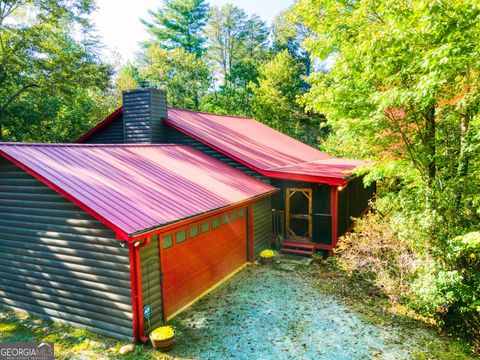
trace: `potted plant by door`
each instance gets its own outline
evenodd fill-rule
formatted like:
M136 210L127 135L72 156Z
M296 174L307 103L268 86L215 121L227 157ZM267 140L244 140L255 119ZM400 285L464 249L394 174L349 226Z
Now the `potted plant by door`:
M149 337L153 347L157 350L166 351L170 350L173 346L175 342L175 333L174 329L170 326L163 326L156 329L150 333Z
M273 263L274 258L275 254L274 254L273 250L263 250L260 254L260 262L263 266L264 265Z

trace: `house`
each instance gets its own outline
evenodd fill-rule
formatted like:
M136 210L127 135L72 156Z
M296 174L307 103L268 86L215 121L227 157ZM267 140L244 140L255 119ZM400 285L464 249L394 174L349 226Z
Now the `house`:
M360 216L367 208L375 186L364 187L362 180L350 172L362 162L334 158L251 119L166 108L166 93L153 89L140 89L123 93L123 106L79 139L77 144L54 144L0 143L0 306L83 327L111 337L146 342L150 331L174 316L257 257L261 250L271 247L274 240L281 242L282 250L307 255L316 250L332 251L337 239L351 224L350 216Z
M87 328L110 337L146 341L148 332L170 318L254 259L257 244L253 235L253 207L258 203L270 198L276 189L191 147L182 145L109 145L0 143L0 306Z
M281 243L282 251L308 255L317 250L331 251L336 245L337 239L352 226L352 217L359 217L365 212L375 191L375 184L364 186L363 180L350 172L363 161L335 158L285 135L252 119L167 108L165 91L153 89L139 89L123 93L123 105L95 127L78 139L78 143L172 143L189 145L279 189L279 193L254 206L255 236L265 243L276 239Z

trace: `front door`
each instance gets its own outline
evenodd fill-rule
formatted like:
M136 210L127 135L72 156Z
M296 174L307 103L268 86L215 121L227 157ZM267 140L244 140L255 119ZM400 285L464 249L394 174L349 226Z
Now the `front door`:
M286 222L287 238L305 241L312 241L312 189L308 188L286 188Z

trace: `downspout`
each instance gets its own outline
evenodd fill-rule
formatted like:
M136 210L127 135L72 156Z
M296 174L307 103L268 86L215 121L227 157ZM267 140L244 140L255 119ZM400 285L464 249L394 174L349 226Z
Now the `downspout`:
M333 255L333 250L336 246L338 238L338 190L337 186L330 186L330 205L332 221L332 233L331 242L332 250L329 251L329 256Z
M150 244L150 237L147 237L144 241L129 242L130 272L131 287L132 299L133 331L134 342L140 341L145 344L149 339L144 333L143 306L142 283L140 256L140 249Z
M246 214L247 212L247 247L248 251L247 256L247 260L252 263L255 259L254 253L255 251L254 246L255 248L254 229L254 216L252 203L251 203L245 208L247 209Z

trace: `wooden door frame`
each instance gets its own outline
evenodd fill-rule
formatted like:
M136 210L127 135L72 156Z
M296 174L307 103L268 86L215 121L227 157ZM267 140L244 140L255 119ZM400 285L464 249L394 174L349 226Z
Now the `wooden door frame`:
M286 236L288 239L291 235L298 236L290 228L290 219L292 218L303 219L308 220L308 240L312 242L313 236L312 228L313 224L312 193L312 188L298 188L290 187L285 189L286 212L285 216L286 224ZM299 191L308 198L308 214L297 215L295 216L291 216L290 209L290 198Z

